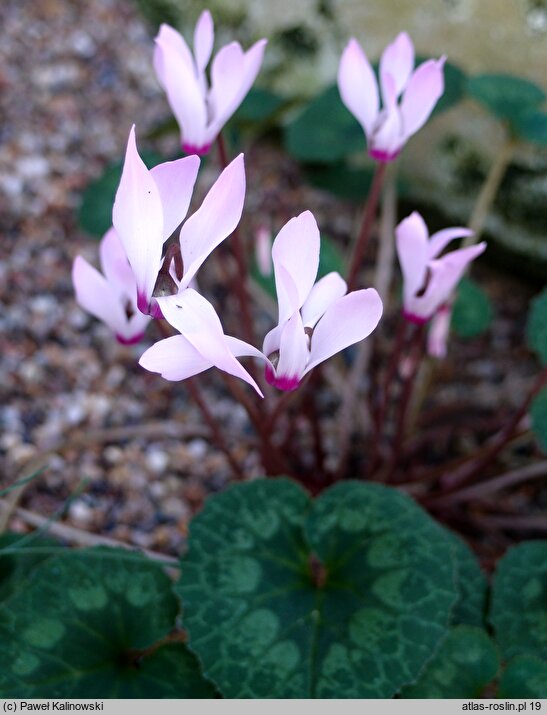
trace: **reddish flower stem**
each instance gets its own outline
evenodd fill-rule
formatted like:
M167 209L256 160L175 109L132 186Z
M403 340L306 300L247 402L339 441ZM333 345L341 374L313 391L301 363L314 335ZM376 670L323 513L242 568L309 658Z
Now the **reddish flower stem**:
M403 384L402 393L399 402L397 416L396 431L393 446L393 450L388 473L388 480L391 479L399 461L401 455L407 423L408 410L411 400L416 381L416 377L424 354L425 339L425 324L414 326L414 333L411 338L409 349L410 355L414 354L411 369Z
M348 292L352 291L356 286L357 281L363 259L365 255L371 232L376 216L379 199L387 165L385 162L377 162L371 187L364 211L360 232L356 242L349 266L347 277Z
M510 441L518 427L522 419L527 413L533 399L547 383L547 367L544 367L536 378L521 405L500 432L494 436L486 453L478 459L467 462L458 469L444 474L439 481L443 491L451 491L462 486L470 481L494 460Z
M238 227L236 227L232 234L231 243L238 270L238 276L232 282L232 286L237 296L240 306L242 327L246 341L254 345L255 343L252 317L250 307L250 299L247 287L248 273L248 267L246 258L245 249ZM221 132L217 139L217 143L220 162L222 169L225 169L229 163L225 143Z
M547 476L547 459L540 462L535 463L474 485L443 496L423 499L422 503L429 508L442 507L478 499L482 499L501 490L530 480L543 478Z
M245 476L241 468L233 456L223 436L217 421L209 409L203 397L196 381L192 378L187 378L185 384L192 399L200 410L207 424L210 429L217 447L226 455L233 472L237 480L244 480Z

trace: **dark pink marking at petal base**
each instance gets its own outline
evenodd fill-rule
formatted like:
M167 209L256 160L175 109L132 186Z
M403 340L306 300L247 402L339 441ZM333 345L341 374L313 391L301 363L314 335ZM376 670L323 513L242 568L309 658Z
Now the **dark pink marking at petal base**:
M137 306L140 312L146 315L150 315L153 319L163 319L164 317L160 308L156 300L153 298L149 301L144 293L138 292L137 297Z
M401 150L394 152L390 152L379 150L374 149L370 149L368 153L370 157L377 161L384 162L389 162L395 160L399 155Z
M141 341L144 336L144 332L130 338L126 338L122 336L117 334L115 335L116 339L120 344L128 346L128 345L132 345L136 344Z
M206 155L209 151L212 145L211 143L210 143L200 147L188 144L183 144L182 147L183 151L188 155L196 155L201 156Z
M429 317L425 318L424 317L415 315L416 314L409 313L403 310L403 317L408 321L415 324L419 325L423 325L427 323L430 319Z
M283 376L277 377L275 373L269 365L266 365L265 370L265 378L267 383L277 388L282 391L293 391L299 387L300 379L295 376L291 377L287 376Z

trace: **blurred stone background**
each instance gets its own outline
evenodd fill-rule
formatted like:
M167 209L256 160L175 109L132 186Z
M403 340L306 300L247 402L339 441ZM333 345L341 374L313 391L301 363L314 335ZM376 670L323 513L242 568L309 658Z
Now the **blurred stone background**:
M211 0L205 3L195 0L135 0L155 31L160 22L166 21L177 26L190 39L198 14L207 7L215 18L218 43L236 37L245 44L265 35L269 40L264 67L258 83L293 97L311 96L335 81L340 52L351 35L359 39L371 60L377 59L386 45L403 29L411 33L418 55L438 57L443 54L467 73L508 73L532 80L547 90L547 0L366 0L278 0ZM401 159L402 170L413 190L412 198L439 215L439 220L466 223L484 177L504 140L504 129L475 103L468 100L436 118L410 142ZM544 278L547 265L547 151L522 145L516 153L487 226L487 234L498 246L497 258L514 268Z

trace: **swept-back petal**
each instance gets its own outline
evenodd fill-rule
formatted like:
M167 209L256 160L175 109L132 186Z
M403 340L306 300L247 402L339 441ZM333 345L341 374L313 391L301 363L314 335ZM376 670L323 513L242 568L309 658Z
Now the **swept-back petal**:
M151 169L152 176L158 188L163 208L163 240L165 241L183 221L187 213L200 164L200 160L198 156L193 155L173 161L162 163Z
M301 314L304 326L313 328L317 322L334 301L343 296L347 290L347 284L337 272L331 272L316 282L302 308Z
M463 227L452 227L437 232L430 237L428 247L428 255L429 259L434 259L438 257L449 243L454 239L466 237L473 235L473 231Z
M97 270L81 257L77 256L73 264L72 277L77 301L82 308L103 322L113 331L120 342L129 343L138 341L142 336L150 318L139 313L135 313L129 320L119 293Z
M383 307L380 297L375 289L370 288L351 292L336 300L326 312L317 325L312 336L310 361L305 371L307 373L314 367L338 352L355 343L367 337L376 327L382 315Z
M305 332L299 311L295 311L293 315L287 320L283 326L280 337L279 358L275 371L275 379L272 381L272 375L266 369L266 379L281 390L290 391L297 388L304 373L309 357L308 338Z
M220 56L224 49L228 50L232 45L227 46L220 51L213 62L211 76L211 82L210 105L213 109L211 122L208 128L208 141L213 142L223 126L230 118L237 109L249 91L256 78L261 67L267 40L262 38L254 44L243 55L241 64L237 51L231 50L226 52L226 56ZM226 75L234 71L238 72L233 79L227 79Z
M213 47L214 37L214 26L212 16L208 10L204 10L201 14L196 24L194 35L194 52L197 71L201 74L204 73L206 67L210 59Z
M148 301L152 294L160 265L163 242L163 213L160 195L154 179L137 152L134 125L130 132L121 179L116 195L113 210L113 222L135 276L138 290Z
M396 244L399 261L403 275L404 304L422 288L426 279L428 258L428 229L420 213L414 212L396 227Z
M367 136L372 133L379 111L379 98L377 82L371 66L366 56L358 42L353 37L344 50L341 59L338 72L338 87L343 102L349 110L355 116L362 126Z
M201 355L213 365L226 372L242 379L253 387L262 396L261 391L253 379L233 355L227 342L218 316L212 305L198 293L192 289L185 289L177 295L157 299L165 319L182 334Z
M396 98L400 95L407 83L414 67L414 48L411 40L406 32L401 32L392 43L386 47L381 57L379 70L382 93L384 100L384 104L387 104L385 88L386 84L386 77L389 76L393 79L394 85L394 91Z
M183 335L175 335L159 341L146 350L140 358L139 363L143 368L151 372L158 373L164 378L171 381L179 381L198 374L212 367L213 363L202 356Z
M444 69L445 57L438 60L429 60L421 64L412 75L404 92L401 103L401 110L405 140L417 131L424 125L444 91Z
M439 259L429 262L431 276L426 290L423 296L414 299L409 313L425 320L429 319L449 297L461 279L469 263L484 251L487 243L483 242L476 245L453 251Z
M187 69L193 71L194 67L194 60L191 52L186 42L180 33L168 24L162 23L155 39L156 45L153 61L155 70L159 81L165 89L165 65L162 52L158 52L158 46L170 48L174 54L178 55L179 62L185 65Z
M136 281L133 272L129 263L122 243L115 229L111 227L101 240L99 248L100 259L102 270L106 279L112 288L118 292L125 292L128 298L136 302Z
M205 133L207 121L207 111L204 93L197 75L191 55L182 37L174 30L163 24L157 37L154 55L154 66L159 79L167 95L167 99L181 129L183 146L190 147L200 150L206 146ZM190 63L186 54L190 54Z
M184 267L184 275L181 284L182 289L187 287L197 271L212 250L234 231L241 217L245 195L245 175L243 154L239 154L224 170L207 194L201 206L184 224L180 233L180 244Z
M309 211L305 211L299 215L289 220L282 228L274 241L272 248L272 256L279 307L279 323L283 322L291 316L295 310L300 309L310 294L316 277L319 264L320 240L319 230L313 214ZM288 289L288 284L284 271L288 274L297 292Z

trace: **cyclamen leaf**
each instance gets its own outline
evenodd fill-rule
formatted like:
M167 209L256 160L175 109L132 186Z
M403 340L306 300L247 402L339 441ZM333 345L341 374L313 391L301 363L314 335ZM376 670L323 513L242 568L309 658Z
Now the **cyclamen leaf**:
M547 388L544 388L534 399L531 405L530 410L533 431L535 434L540 446L545 453L547 453Z
M492 112L495 116L512 124L518 121L523 112L536 108L545 100L545 93L539 86L529 80L506 74L482 74L468 79L467 90L470 95Z
M443 530L408 497L380 485L346 482L330 489L313 502L297 484L283 478L239 485L209 499L201 513L191 523L188 554L182 559L182 576L176 588L182 599L184 625L189 634L189 646L199 657L205 673L226 697L265 698L384 698L393 696L405 684L414 682L446 634L452 609L457 597L451 545Z
M502 655L505 660L521 655L534 655L547 661L547 541L528 541L510 549L498 563L493 581L490 619L494 627L496 640L500 647Z
M452 612L451 621L452 626L465 625L484 627L485 623L487 591L488 587L486 577L471 550L461 538L445 529L446 534L452 543L453 554L457 567L458 590L459 594L458 600Z
M456 299L454 305L451 325L455 332L462 338L473 338L483 333L490 327L493 316L493 308L490 300L486 294L475 282L468 278L463 278L458 286Z
M5 697L76 698L109 698L214 697L216 691L202 678L196 660L181 643L152 647L174 628L178 607L169 579L158 565L147 558L119 549L96 548L73 551L48 559L36 567L31 580L0 607L0 695Z
M336 86L331 86L317 97L291 122L285 127L284 138L285 147L289 154L299 161L307 162L328 163L339 160L352 153L365 151L365 140L363 130L356 120L343 104Z
M403 689L400 696L405 699L416 698L479 698L485 686L495 677L499 667L499 659L496 647L483 629L467 626L457 626L451 630L432 660L427 666L416 684Z
M286 103L287 100L283 97L265 89L252 87L231 120L231 122L244 124L265 122L272 119Z
M0 534L0 610L3 602L19 589L24 588L26 580L32 576L35 567L50 555L45 549L63 548L52 540L43 538L34 538L28 542L25 535L10 533ZM9 549L8 553L2 554L2 549ZM43 554L34 550L36 549L44 549ZM18 546L21 541L22 545Z
M536 352L543 365L547 364L547 288L532 300L528 314L527 329L527 339L530 349Z
M547 698L547 661L536 657L523 655L515 658L509 662L501 678L498 691L498 697L503 698L516 698L520 699L529 698Z
M547 113L533 109L524 112L518 116L514 124L514 129L520 138L543 147L547 146Z

